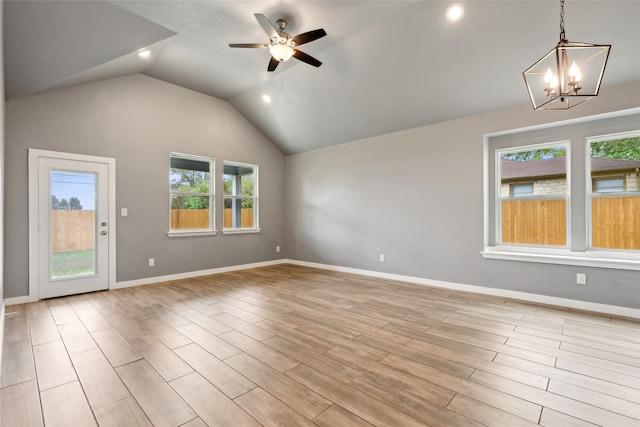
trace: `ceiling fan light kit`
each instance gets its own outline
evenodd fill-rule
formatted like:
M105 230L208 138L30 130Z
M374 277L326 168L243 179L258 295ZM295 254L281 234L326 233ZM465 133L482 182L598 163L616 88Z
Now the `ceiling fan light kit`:
M280 63L288 60L292 57L313 66L318 67L323 63L307 54L297 49L296 46L311 42L327 35L324 29L318 29L303 33L293 37L284 31L287 25L285 20L279 19L274 27L264 15L260 14L254 14L260 25L269 36L271 41L267 44L228 44L233 48L268 48L271 55L272 56L268 65L267 71L273 72Z
M564 26L564 0L561 0L560 27L560 40L556 46L543 57L522 73L535 111L539 109L550 110L567 110L588 100L598 95L610 50L612 45L600 45L566 41Z

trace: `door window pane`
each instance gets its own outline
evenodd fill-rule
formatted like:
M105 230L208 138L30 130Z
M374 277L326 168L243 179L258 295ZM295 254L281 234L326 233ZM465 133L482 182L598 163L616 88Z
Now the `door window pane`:
M96 273L96 220L95 209L97 176L93 173L53 170L50 177L51 187L50 221L51 263L50 279L57 279Z

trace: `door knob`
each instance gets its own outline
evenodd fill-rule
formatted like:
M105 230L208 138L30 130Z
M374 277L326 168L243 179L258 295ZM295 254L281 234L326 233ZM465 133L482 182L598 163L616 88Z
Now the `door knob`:
M107 235L107 231L101 231L101 235L104 235L102 236Z

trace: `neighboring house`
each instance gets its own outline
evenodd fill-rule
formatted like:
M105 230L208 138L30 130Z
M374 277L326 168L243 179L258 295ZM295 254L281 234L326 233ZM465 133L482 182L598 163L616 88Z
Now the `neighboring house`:
M517 196L566 194L566 158L553 158L529 161L520 161L501 158L501 197ZM591 158L592 192L627 192L640 190L640 161L625 160L604 158Z

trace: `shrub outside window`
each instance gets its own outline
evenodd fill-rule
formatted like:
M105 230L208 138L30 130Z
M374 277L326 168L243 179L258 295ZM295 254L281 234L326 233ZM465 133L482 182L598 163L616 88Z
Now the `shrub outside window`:
M170 232L201 231L213 231L215 227L214 202L214 159L205 157L176 153L170 153Z
M223 172L224 198L224 226L223 230L228 231L232 230L243 231L259 231L258 210L258 166L254 165L228 161L224 161Z
M496 151L498 170L497 191L499 202L497 229L499 233L499 242L503 244L560 247L567 247L568 201L570 189L567 158L568 152L568 143L555 143L518 147Z
M610 135L606 139L594 138L588 140L589 190L589 197L588 208L590 212L590 247L596 249L633 250L640 251L640 131L626 134Z

